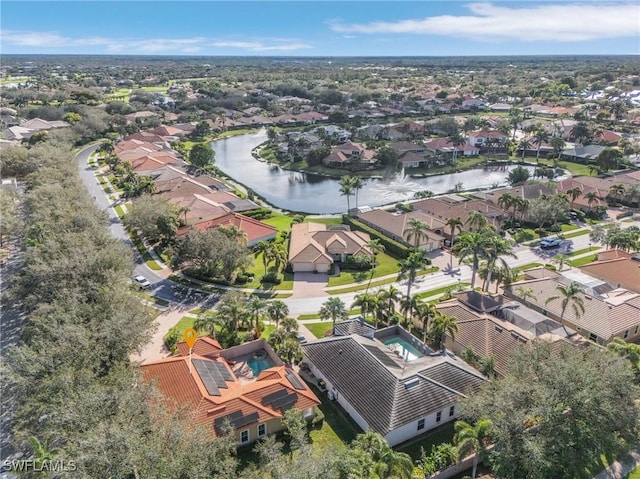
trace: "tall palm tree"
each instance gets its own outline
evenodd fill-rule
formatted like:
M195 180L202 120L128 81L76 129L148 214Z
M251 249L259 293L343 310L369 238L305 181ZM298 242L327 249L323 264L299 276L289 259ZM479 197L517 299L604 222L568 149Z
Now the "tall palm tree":
M365 292L357 295L354 297L354 301L350 308L359 307L361 312L362 316L366 319L369 314L374 314L377 306L376 296L377 295Z
M461 232L461 230L463 223L460 217L453 217L448 219L444 225L450 228L450 270L453 271L453 251L455 231Z
M516 198L509 192L505 192L499 197L497 201L497 205L503 209L508 213L510 209L514 204Z
M262 314L266 307L268 303L256 295L252 295L249 299L247 305L251 315L252 320L255 330L255 336L256 338L260 337L261 332L260 327L260 321Z
M453 151L453 164L455 165L457 161L458 153L458 147L463 145L466 143L466 139L458 132L455 133L455 134L450 137L454 150Z
M496 265L500 263L502 267L509 268L504 258L506 256L513 258L518 258L513 252L511 246L507 241L496 235L492 235L487 238L485 245L485 253L484 255L487 261L487 268L486 289L488 290L492 280L492 274Z
M276 329L279 327L279 322L289 315L289 308L283 301L279 300L273 300L267 305L266 312L267 316L271 321L275 323Z
M320 311L320 316L321 320L332 319L333 329L335 332L335 325L337 318L342 320L347 319L348 315L344 302L340 298L336 297L331 297L322 304Z
M509 122L513 128L512 139L515 139L516 134L517 130L519 124L522 119L522 115L521 111L517 108L511 108L509 112Z
M268 266L271 261L271 254L273 247L272 243L267 241L259 241L253 248L254 257L258 258L262 254L262 260L264 267L265 275L267 274L267 270Z
M621 199L625 193L625 185L623 184L613 184L609 189L609 194L614 198L617 200Z
M445 343L446 335L449 335L453 340L458 331L457 318L443 314L439 314L433 319L429 335L432 340L434 345L438 345L443 352L445 349Z
M381 304L380 306L386 310L386 317L392 318L396 310L396 304L401 300L402 296L400 290L393 285L391 285L386 289L382 289L378 291L377 296L380 298Z
M369 281L368 282L364 293L368 292L372 280L375 272L376 264L376 254L385 252L385 246L381 243L379 239L372 239L364 245L370 250L370 261L371 265Z
M350 196L354 194L354 190L352 182L352 177L348 176L342 176L339 182L340 187L339 192L341 196L347 196L347 214L350 210Z
M586 122L577 122L572 128L570 132L570 138L574 140L577 144L582 145L587 140L591 137L591 132L589 126Z
M359 176L352 176L351 179L351 185L355 193L355 204L356 210L358 207L358 198L359 190L363 188L363 181L361 177Z
M399 280L407 279L407 291L406 295L410 298L411 287L417 276L417 272L425 266L426 262L421 252L417 251L410 253L406 259L399 261L400 272L398 276Z
M469 258L472 260L472 270L471 289L474 289L476 276L479 266L480 259L486 256L485 249L487 242L487 235L483 233L472 232L463 234L460 236L454 248L455 251L459 256L461 263L464 259Z
M224 326L224 322L217 312L205 311L200 313L193 323L193 328L202 333L207 331L211 337L216 338L216 326Z
M550 143L553 148L557 159L559 160L564 149L566 145L565 141L560 137L555 136L550 139Z
M414 248L417 250L419 247L421 241L428 238L427 232L429 229L425 222L413 217L408 219L406 227L403 232L403 236L409 241L413 240Z
M570 208L573 209L573 206L576 199L577 199L582 195L582 191L580 187L577 186L567 190L566 193L570 199Z
M536 162L539 162L540 151L542 143L549 141L549 133L545 130L543 126L539 126L534 133L534 140L537 147L536 156Z
M516 291L519 297L526 301L528 300L526 299L535 299L536 297L534 293L532 288L528 287L518 287Z
M416 305L416 318L420 321L421 325L422 333L423 334L422 339L423 343L426 343L428 331L431 323L439 314L439 312L434 304L429 302L421 302Z
M465 224L470 230L474 232L478 232L484 229L488 224L486 217L479 211L473 209L468 215L466 219Z
M472 471L472 479L476 479L477 467L480 456L484 454L489 443L492 425L492 422L488 419L481 419L473 426L466 422L461 420L457 421L454 426L455 432L453 442L458 447L461 458L469 452L474 452L474 457Z
M246 297L241 294L229 293L231 294L226 294L219 304L217 311L218 316L225 319L226 324L230 325L234 332L237 332L241 324L246 324L248 319L250 318L250 313L247 308Z
M569 334L564 322L564 316L567 308L570 304L577 320L585 313L585 308L583 299L580 295L582 294L582 289L579 283L573 282L568 285L557 285L556 290L560 293L559 295L546 298L545 305L558 300L561 300L561 307L560 322L564 329L566 335Z
M592 207L593 203L599 202L599 198L596 192L592 191L591 191L584 194L584 198L587 200L588 206L588 212L590 212Z
M514 216L516 211L520 213L520 220L521 222L524 218L525 214L527 211L529 206L529 202L530 201L525 198L517 197L514 203Z
M352 441L351 446L355 451L360 451L370 458L374 463L375 475L381 479L393 477L401 479L410 479L413 469L413 462L407 454L394 451L386 442L382 436L370 429L365 432L360 434ZM370 474L361 477L370 477Z
M527 150L531 148L531 143L529 139L525 137L523 137L518 144L518 149L521 149L522 153L521 158L523 161Z

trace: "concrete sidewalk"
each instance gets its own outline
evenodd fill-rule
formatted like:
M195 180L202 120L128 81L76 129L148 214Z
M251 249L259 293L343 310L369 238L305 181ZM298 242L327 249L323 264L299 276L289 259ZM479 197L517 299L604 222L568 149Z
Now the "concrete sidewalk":
M622 463L617 461L612 464L606 469L594 477L594 479L623 479L632 471L637 467L640 467L640 450L637 449L631 452L631 458Z

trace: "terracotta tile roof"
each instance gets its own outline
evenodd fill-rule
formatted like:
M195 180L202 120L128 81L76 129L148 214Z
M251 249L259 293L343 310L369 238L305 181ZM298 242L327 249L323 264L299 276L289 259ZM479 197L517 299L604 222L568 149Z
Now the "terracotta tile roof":
M199 337L193 347L192 353L203 357L216 356L223 349L217 340L210 337ZM180 356L189 356L189 349L185 341L177 343L178 352Z
M632 258L632 254L618 249L611 249L613 250L608 250L597 253L598 261L602 261L621 258L624 258L628 259Z
M622 287L638 293L640 293L640 262L629 258L620 257L615 259L605 260L598 261L581 267L580 270L585 273L596 278L607 282L615 287Z
M293 406L303 410L320 404L319 400L298 375L291 369L286 366L275 366L264 371L257 380L239 381L224 358L215 354L217 342L209 338L199 338L194 346L194 350L211 351L206 358L194 352L191 357L192 366L190 371L188 352L187 348L179 346L179 350L185 349L186 356L175 356L140 365L144 381L154 381L159 390L169 401L167 407L185 406L192 411L194 424L209 426L212 436L216 434L215 425L231 414L235 413L252 419L242 427L283 417L283 411L267 400L271 393L282 391L294 398ZM226 370L225 387L217 387L214 395L210 393L198 370L196 362L202 365L218 363ZM263 347L264 343L256 346Z
M188 208L185 212L180 214L180 220L182 224L189 225L221 217L228 214L230 212L229 208L211 199L215 194L212 193L203 195L195 194L179 198L172 198L171 202L175 204L178 208Z
M382 209L376 209L366 212L358 213L358 218L364 221L370 225L387 233L396 239L401 239L408 244L413 242L408 240L406 232L409 219L414 218L422 222L430 229L425 232L428 238L421 241L423 245L431 242L444 240L444 236L434 231L437 230L443 232L445 222L435 217L420 211L414 211L403 214L393 214Z
M467 217L471 211L478 211L484 214L491 224L496 224L496 218L503 216L503 211L485 200L472 200L457 202L449 202L442 198L431 198L412 203L415 210L422 211L444 222L453 217L460 217L464 223Z
M247 238L247 244L250 246L259 241L274 238L278 230L271 226L254 219L235 213L228 213L228 214L209 220L201 222L185 227L179 228L177 232L178 235L185 235L191 228L200 231L212 228L219 227L226 227L234 225L245 233Z

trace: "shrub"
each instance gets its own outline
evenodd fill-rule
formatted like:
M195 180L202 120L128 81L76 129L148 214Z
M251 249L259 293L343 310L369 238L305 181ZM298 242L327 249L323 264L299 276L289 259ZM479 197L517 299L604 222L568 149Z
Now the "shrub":
M622 213L621 213L616 216L616 219L622 219L624 218L633 216L634 213L631 211L627 211Z
M163 338L165 346L173 353L175 353L177 345L180 339L180 332L174 327L172 327Z
M554 223L554 224L546 228L549 232L558 232L562 231L561 227L558 223Z
M557 267L555 265L549 264L545 264L545 268L551 271L557 271Z
M248 273L241 273L237 275L235 282L237 284L245 284L251 282L253 279L253 275L252 275Z
M319 429L322 427L325 417L324 413L322 412L318 406L314 406L314 411L315 415L311 422L311 426Z
M264 283L276 284L275 285L281 284L282 280L280 276L276 273L274 272L270 272L268 273L262 277L261 282Z

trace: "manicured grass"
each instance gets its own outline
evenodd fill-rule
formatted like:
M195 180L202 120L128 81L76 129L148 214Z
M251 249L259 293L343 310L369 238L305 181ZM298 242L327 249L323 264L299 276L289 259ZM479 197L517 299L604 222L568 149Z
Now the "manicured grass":
M292 217L287 215L281 214L273 211L271 218L260 220L264 223L272 226L276 228L280 231L284 231L286 232L291 230L291 225Z
M342 224L342 217L340 216L338 217L315 218L313 217L306 217L304 221L305 222L321 223L322 224L329 225Z
M399 272L398 259L385 253L380 253L376 255L376 265L373 277L374 279L383 276ZM342 271L339 276L330 277L328 283L328 287L335 286L345 285L357 282L368 281L370 275L370 271Z
M578 256L593 251L598 250L601 248L598 246L592 246L590 247L574 251L568 254L568 256Z
M561 231L563 232L575 230L579 228L580 227L574 224L561 224L560 227L561 227Z
M306 313L308 314L303 314L299 315L297 319L300 320L309 320L320 319L320 314L318 313ZM357 315L361 312L360 308L352 308L348 313L349 316Z
M177 329L179 333L179 341L181 341L184 335L184 331L189 328L193 328L193 325L196 318L189 316L184 316L170 329ZM208 332L202 332L198 331L198 336L204 336L208 335ZM166 339L166 334L165 337ZM163 340L164 342L164 337Z
M439 288L419 293L416 296L420 299L428 298L434 296L445 293L449 291L454 291L458 289L458 285L453 284L448 286L444 286ZM471 284L467 282L461 282L460 285L461 288L465 288Z
M398 448L398 451L406 453L415 461L419 460L421 457L421 448L423 448L427 454L430 452L432 446L436 446L443 443L452 443L454 432L454 422L452 421L441 426L432 431L429 432L417 439L405 444L401 444Z
M350 443L358 434L362 432L352 419L346 415L337 403L329 400L326 392L320 392L314 384L308 384L311 389L322 402L319 407L325 416L321 429L311 429L309 436L315 450L322 450L329 446L341 446Z
M539 267L543 265L542 263L534 262L513 268L514 271L523 271Z
M247 273L253 274L254 280L248 283L234 285L238 287L254 289L271 290L289 290L293 289L293 273L284 273L279 274L282 280L280 284L262 283L261 280L265 273L264 266L262 262L262 253L257 256L259 257L255 257L253 266L247 269ZM274 267L269 267L268 271L272 271Z
M563 236L565 239L569 239L575 237L584 235L589 234L590 231L586 229L582 230L580 230L565 234L563 234Z
M597 260L597 255L588 255L588 256L570 261L569 262L570 265L574 267L579 267L590 263Z
M257 129L255 128L246 128L244 129L230 130L221 133L214 138L214 140L240 135L257 131Z
M628 479L640 479L640 467L636 467L628 476L625 477Z
M331 320L321 322L317 323L305 324L304 326L308 328L311 333L315 336L320 339L326 336L328 331L331 331L333 324Z
M369 280L357 283L352 286L349 286L329 291L329 294L334 295L365 290L367 289L368 281ZM373 280L369 286L371 289L393 283L399 280L397 276L393 276L383 279ZM433 266L426 269L420 270L418 273L419 276L439 271L439 267Z
M126 214L124 210L121 205L116 205L114 208L115 211L119 218L122 219L125 215Z

